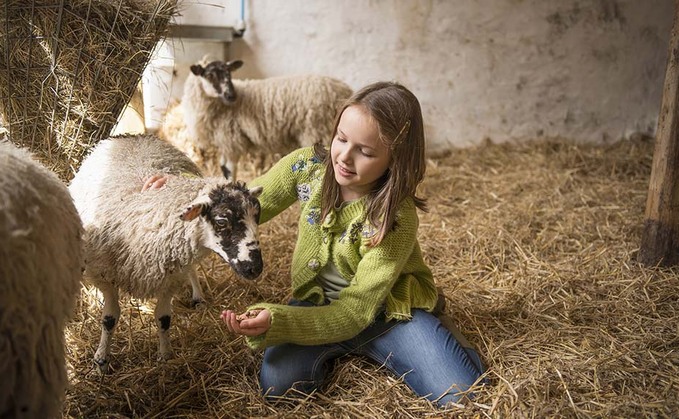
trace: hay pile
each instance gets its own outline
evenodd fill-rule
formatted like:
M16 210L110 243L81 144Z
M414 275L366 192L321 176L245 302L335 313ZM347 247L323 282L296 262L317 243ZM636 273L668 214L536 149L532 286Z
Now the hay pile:
M165 33L169 20L176 12L177 0L29 0L5 0L0 8L0 113L13 143L31 149L41 161L65 180L69 180L92 145L108 135L134 91L155 45Z
M99 338L100 304L91 290L84 290L75 318L68 328L71 385L64 408L65 417L230 417L498 417L676 417L679 413L679 282L676 270L648 268L636 263L653 150L652 141L636 140L600 148L553 142L506 146L490 145L431 161L422 192L430 198L430 212L421 216L420 236L424 254L448 297L448 311L479 350L488 368L489 386L479 390L474 402L442 412L417 397L383 369L357 357L338 365L326 389L299 402L265 403L258 393L257 374L262 354L253 352L220 325L219 314L224 307L242 308L258 300L284 302L289 296L288 270L295 237L296 207L262 227L261 239L267 264L263 277L254 283L236 279L228 267L211 257L198 272L206 285L207 308L195 310L188 308L190 286L175 303L173 337L177 358L163 365L156 364L157 341L150 302L123 301L121 323L112 348L112 373L101 378L90 363Z

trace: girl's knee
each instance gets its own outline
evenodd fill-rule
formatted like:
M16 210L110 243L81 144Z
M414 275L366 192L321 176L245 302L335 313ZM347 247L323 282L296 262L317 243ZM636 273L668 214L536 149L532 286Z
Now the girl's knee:
M318 388L320 384L301 373L300 370L288 368L278 368L264 363L260 372L260 388L263 396L268 399L288 395L300 394L301 395L308 395Z
M330 352L321 348L302 348L292 345L282 345L269 348L265 351L260 372L260 386L262 394L265 398L273 397L301 395L308 395L321 386L327 374L328 367L325 361Z

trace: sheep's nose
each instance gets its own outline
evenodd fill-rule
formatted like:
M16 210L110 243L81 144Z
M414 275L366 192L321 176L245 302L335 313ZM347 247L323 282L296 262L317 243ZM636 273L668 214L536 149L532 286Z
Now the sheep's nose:
M246 265L242 271L243 275L246 279L254 279L258 277L262 272L262 265L256 264L257 265L254 264L250 265Z

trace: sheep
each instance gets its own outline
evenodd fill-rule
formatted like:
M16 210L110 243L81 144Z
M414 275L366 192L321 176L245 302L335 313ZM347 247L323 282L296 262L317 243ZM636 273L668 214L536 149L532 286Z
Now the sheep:
M66 368L64 328L72 316L80 288L82 273L82 224L65 184L52 172L33 159L32 155L8 142L0 142L0 417L60 417L68 379Z
M181 102L188 136L199 149L218 149L222 162L221 167L226 177L235 179L239 159L245 154L255 152L286 154L301 146L308 146L331 137L338 108L352 93L352 89L344 83L331 77L312 75L277 77L258 80L232 80L231 73L242 66L242 60L227 61L212 61L204 66L200 63L192 65L185 83Z
M195 143L188 138L186 126L184 120L182 107L180 103L169 104L169 106L157 135L162 139L173 145L189 157L200 169L204 174L212 176L222 175L222 170L220 167L220 159L214 147L203 149L196 147Z
M194 265L212 250L228 263L239 276L254 280L263 270L262 256L257 237L257 225L260 208L257 198L262 191L261 187L248 190L242 182L232 183L221 177L203 177L195 164L179 150L153 135L124 135L101 141L84 160L69 187L85 229L85 280L95 285L103 294L102 334L93 360L103 374L108 371L111 339L120 315L119 291L140 299L157 298L154 314L159 336L158 360L167 360L173 356L169 335L172 297L187 280L192 284L194 302L203 300ZM160 172L170 175L165 186L159 189L141 191L145 179Z
M208 148L198 148L195 143L188 137L186 125L184 121L182 105L178 102L169 105L160 128L157 133L160 138L168 142L177 148L189 157L201 170L205 174L214 176L223 174L223 170L220 166L220 158L215 147L211 146ZM241 156L241 161L251 161L254 175L262 174L265 170L276 158L279 154L267 156L263 153L248 153L248 156Z

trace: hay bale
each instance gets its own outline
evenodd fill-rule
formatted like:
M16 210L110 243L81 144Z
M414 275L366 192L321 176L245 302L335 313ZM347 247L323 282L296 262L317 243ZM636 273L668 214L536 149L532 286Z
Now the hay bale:
M170 19L177 11L177 0L73 0L67 1L45 0L6 0L0 8L0 110L11 139L17 145L29 148L47 166L65 180L70 179L89 149L100 140L108 136L123 109L130 99L150 58L153 48L165 33Z

